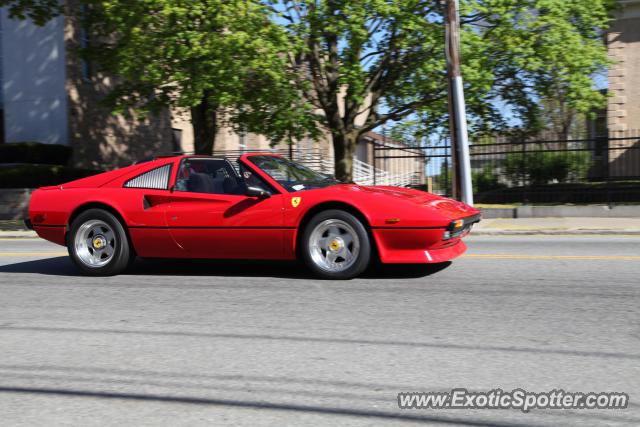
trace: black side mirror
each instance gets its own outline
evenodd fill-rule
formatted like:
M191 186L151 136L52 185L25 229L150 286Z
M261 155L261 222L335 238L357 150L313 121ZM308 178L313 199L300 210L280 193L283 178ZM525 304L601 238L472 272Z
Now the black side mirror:
M246 190L245 195L249 197L256 197L259 199L266 199L270 197L271 197L270 193L258 187L253 187L249 186Z

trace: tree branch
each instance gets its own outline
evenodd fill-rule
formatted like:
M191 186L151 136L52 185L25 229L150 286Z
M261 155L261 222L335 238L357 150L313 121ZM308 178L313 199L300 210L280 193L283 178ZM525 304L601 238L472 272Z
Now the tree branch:
M360 128L358 130L360 134L367 132L392 120L397 121L405 117L420 108L438 100L442 100L447 96L444 94L440 94L438 95L424 98L418 101L410 102L399 107L389 113L380 115L374 111L370 113L364 125Z

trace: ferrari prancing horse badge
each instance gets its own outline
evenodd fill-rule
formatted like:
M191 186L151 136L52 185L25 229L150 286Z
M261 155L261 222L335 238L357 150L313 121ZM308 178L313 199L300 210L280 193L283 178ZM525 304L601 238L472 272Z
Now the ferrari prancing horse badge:
M291 200L291 204L294 208L298 207L301 201L301 197L293 197Z

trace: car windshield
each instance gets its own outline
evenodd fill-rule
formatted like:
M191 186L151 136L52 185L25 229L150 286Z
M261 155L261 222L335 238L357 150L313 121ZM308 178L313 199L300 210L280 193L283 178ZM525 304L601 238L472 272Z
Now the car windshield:
M311 189L322 188L340 183L332 177L319 173L307 167L278 156L258 156L250 156L249 160L289 191L293 192Z

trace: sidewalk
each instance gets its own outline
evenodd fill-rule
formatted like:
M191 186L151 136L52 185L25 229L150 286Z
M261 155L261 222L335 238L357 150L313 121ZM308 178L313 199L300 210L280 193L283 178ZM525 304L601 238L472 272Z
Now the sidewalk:
M640 218L531 218L509 219L483 219L480 223L475 225L471 235L582 235L597 234L620 235L640 235ZM21 221L0 221L0 238L30 238L37 237L34 231L26 230Z
M0 220L0 238L19 238L38 237L34 231L26 229L23 221L15 220Z
M484 219L473 228L472 235L530 235L534 234L559 235L565 234L578 235L598 234L621 235L640 235L640 218L610 218L588 217L571 217L555 218L524 218L512 219L508 218L494 219Z

